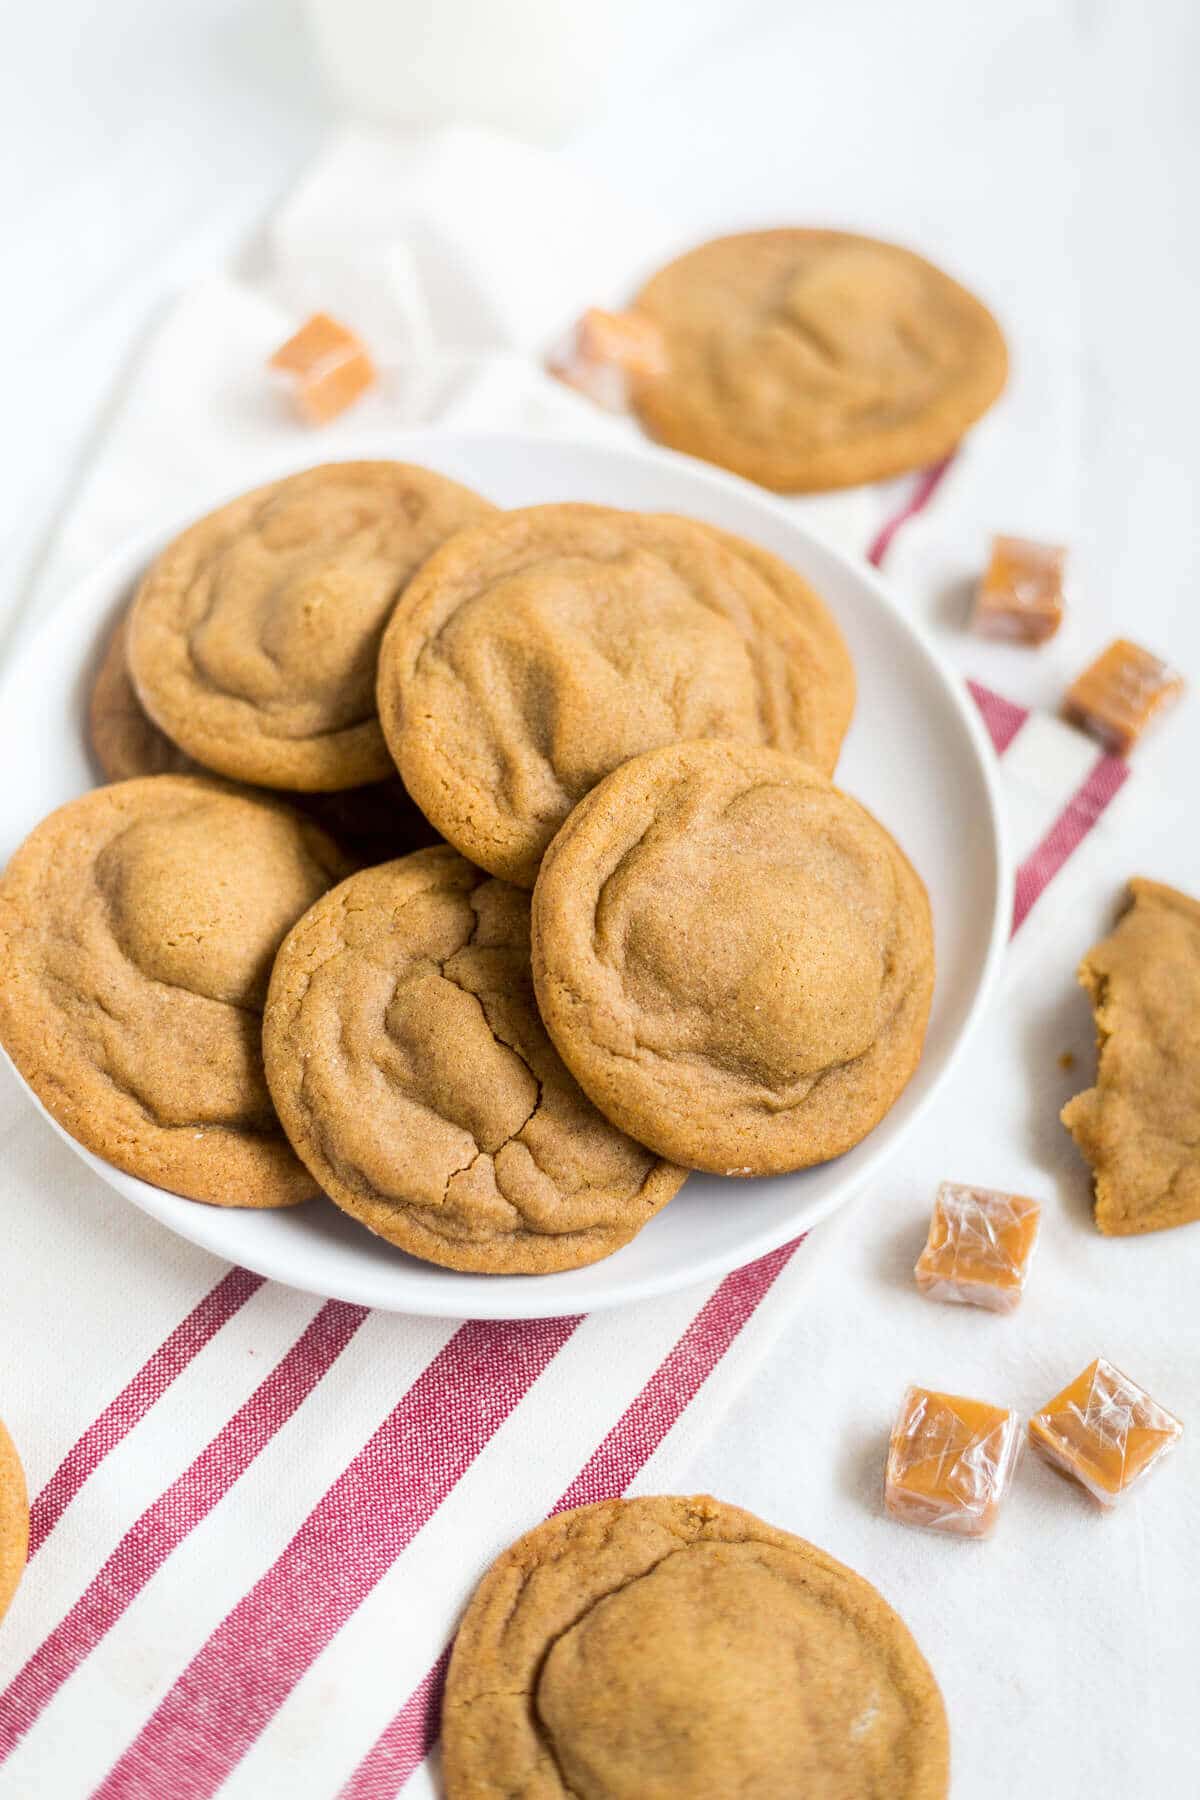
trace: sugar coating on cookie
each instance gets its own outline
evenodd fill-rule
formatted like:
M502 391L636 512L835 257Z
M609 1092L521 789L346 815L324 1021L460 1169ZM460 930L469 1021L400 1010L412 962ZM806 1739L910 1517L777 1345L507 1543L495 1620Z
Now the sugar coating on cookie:
M790 566L746 541L690 520L582 505L547 505L510 513L445 545L411 583L387 630L380 657L378 705L387 740L412 797L445 837L475 863L521 885L532 886L543 851L573 805L613 768L646 749L685 738L730 738L795 750L825 772L832 771L853 707L855 678L841 634L819 597Z
M537 1273L581 1266L620 1248L677 1190L685 1177L610 1125L583 1095L554 1050L536 1011L529 960L529 894L480 872L445 845L361 872L327 894L294 926L275 963L264 1019L264 1054L271 1092L292 1144L332 1199L371 1230L413 1254L455 1269L502 1273Z
M1002 333L988 310L964 288L922 258L895 245L833 230L776 229L722 238L699 246L656 273L636 297L635 309L659 326L665 345L666 372L633 379L633 406L652 436L781 491L816 490L868 482L944 457L999 394L1007 378L1007 354Z
M865 809L796 757L756 747L700 742L671 746L632 760L605 780L572 813L544 860L533 901L533 963L539 1006L563 1059L601 1110L639 1140L685 1166L731 1175L779 1173L824 1161L852 1147L885 1115L917 1068L931 999L935 961L928 899L921 881L891 837Z
M21 1578L27 1560L29 1529L29 1510L25 1479L17 1451L4 1425L0 1421L0 1620L6 1612Z
M716 1795L801 1796L815 1800L884 1793L892 1800L941 1800L948 1788L948 1737L943 1703L935 1679L903 1622L868 1582L818 1549L732 1506L702 1496L612 1500L556 1515L527 1534L495 1561L476 1590L458 1630L441 1719L447 1800L486 1795L576 1796L578 1800L707 1800Z
M1172 1228L1200 1218L1200 901L1160 883L1136 877L1129 884L1129 905L1113 931L1085 955L1078 978L1092 1000L1098 1044L1096 1085L1073 1097L1060 1115L1094 1173L1096 1226L1105 1235L1131 1235Z
M163 774L102 787L63 806L41 823L13 856L0 882L0 1041L47 1111L79 1142L118 1168L187 1197L228 1206L267 1207L295 1204L316 1192L312 1178L290 1150L270 1102L261 1057L261 1013L274 952L293 923L349 866L329 837L290 808L204 779Z
M268 787L310 790L342 789L385 778L394 772L376 717L374 693L379 641L392 608L417 567L451 534L492 514L491 504L440 474L402 463L364 462L320 466L241 496L184 531L158 557L141 584L131 615L128 654L133 682L145 710L170 738L204 766L227 776Z

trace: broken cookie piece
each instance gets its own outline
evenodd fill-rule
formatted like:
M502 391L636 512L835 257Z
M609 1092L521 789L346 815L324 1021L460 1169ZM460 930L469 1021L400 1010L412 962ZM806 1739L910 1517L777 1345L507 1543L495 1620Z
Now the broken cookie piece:
M1135 877L1130 883L1131 903L1112 933L1086 954L1078 975L1094 1006L1099 1055L1096 1084L1066 1104L1060 1116L1095 1173L1095 1224L1106 1235L1132 1235L1174 1227L1200 1218L1200 902L1165 885Z

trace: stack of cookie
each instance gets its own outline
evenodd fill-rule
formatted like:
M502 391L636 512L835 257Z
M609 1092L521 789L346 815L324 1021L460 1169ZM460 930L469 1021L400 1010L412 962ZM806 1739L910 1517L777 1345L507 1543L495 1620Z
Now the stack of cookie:
M696 1169L743 1176L795 1170L843 1153L871 1130L908 1082L920 1055L934 976L929 906L921 881L883 827L830 782L854 702L848 650L821 600L791 568L757 547L693 520L569 504L503 512L439 474L378 461L319 467L241 497L182 533L157 559L110 639L93 691L94 752L111 784L66 805L33 831L0 882L0 1040L49 1111L78 1140L119 1168L198 1201L235 1206L287 1206L320 1192L402 1250L455 1269L544 1273L593 1261L628 1241Z

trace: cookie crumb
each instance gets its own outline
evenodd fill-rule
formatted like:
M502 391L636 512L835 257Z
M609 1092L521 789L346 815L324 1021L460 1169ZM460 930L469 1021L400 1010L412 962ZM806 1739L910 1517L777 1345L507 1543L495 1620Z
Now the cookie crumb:
M1064 1071L1069 1071L1075 1067L1076 1059L1074 1052L1070 1050L1064 1050L1059 1055L1057 1060L1059 1068Z

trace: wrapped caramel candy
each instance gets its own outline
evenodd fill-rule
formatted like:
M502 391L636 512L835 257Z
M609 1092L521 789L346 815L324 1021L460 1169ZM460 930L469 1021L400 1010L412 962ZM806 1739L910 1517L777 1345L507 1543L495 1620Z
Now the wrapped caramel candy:
M1116 639L1074 682L1063 701L1063 716L1096 738L1107 750L1124 755L1131 750L1155 716L1179 698L1185 683L1164 661L1127 639Z
M984 635L1038 645L1058 631L1064 612L1064 592L1065 548L1011 536L995 536L993 540L990 561L978 589L972 620L974 629Z
M919 1288L929 1299L977 1305L995 1311L1009 1312L1020 1302L1039 1232L1041 1209L1037 1201L1014 1194L944 1182L937 1193L926 1245L913 1271Z
M376 370L363 344L353 332L325 313L316 313L270 357L269 366L291 378L293 401L304 420L313 424L325 424L344 411L376 381Z
M1102 1505L1111 1508L1132 1484L1143 1477L1180 1440L1183 1424L1104 1358L1098 1358L1029 1421L1029 1443L1052 1466L1076 1480Z
M1018 1414L983 1402L912 1386L907 1389L890 1440L885 1477L884 1502L889 1514L907 1524L954 1535L978 1537L988 1533L1009 1485L1020 1452L1021 1432Z
M610 313L593 307L584 313L565 344L548 359L548 371L610 412L622 412L628 409L632 381L651 378L664 373L667 365L665 343L659 327L652 319L635 312Z

